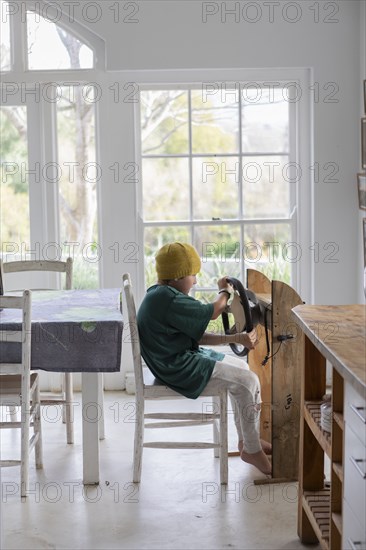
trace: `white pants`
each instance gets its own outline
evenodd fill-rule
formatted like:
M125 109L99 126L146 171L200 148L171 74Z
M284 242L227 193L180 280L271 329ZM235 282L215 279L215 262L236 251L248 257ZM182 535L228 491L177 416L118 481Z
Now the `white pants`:
M212 375L212 379L220 380L229 393L234 413L234 418L239 440L242 440L244 444L244 450L250 454L260 452L261 448L259 433L260 427L260 406L261 402L260 387L260 383L258 377L254 372L250 371L246 362L242 358L225 355L224 360L216 362Z

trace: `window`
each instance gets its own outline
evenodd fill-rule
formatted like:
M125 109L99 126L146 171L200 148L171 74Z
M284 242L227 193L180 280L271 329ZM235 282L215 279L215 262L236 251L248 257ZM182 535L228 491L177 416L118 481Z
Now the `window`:
M9 18L5 15L9 13L9 7L8 2L1 2L1 9L0 32L0 71L9 71L11 68L11 59L10 36L10 29Z
M13 106L5 106L0 108L0 130L1 140L0 144L1 174L0 200L1 204L0 230L2 243L6 243L6 247L9 252L19 253L22 248L30 246L29 196L29 184L27 175L28 159L27 116L27 108L23 106Z
M1 0L1 68L5 82L2 91L3 105L0 109L0 118L2 138L1 149L1 216L2 252L6 254L6 259L58 259L71 255L74 260L74 283L76 287L93 288L99 285L99 268L96 184L101 179L96 156L95 133L96 107L95 86L84 82L99 82L96 66L103 68L104 42L75 21L71 24L58 5L31 0L19 8ZM22 71L28 75L25 81L17 82ZM8 243L14 243L14 253L11 247ZM63 70L58 79L56 72ZM43 71L41 78L36 71Z
M257 269L269 276L296 286L295 254L296 228L295 218L297 190L294 134L295 109L289 98L287 87L247 86L243 84L230 87L223 86L215 91L211 89L147 89L140 92L141 159L142 163L142 210L145 262L145 285L149 286L155 281L154 254L159 247L172 240L182 240L192 243L198 250L202 259L202 270L195 292L201 298L207 298L216 286L216 277L226 274L245 280L245 271L248 266Z
M57 132L59 179L60 231L60 238L63 245L65 256L71 253L74 259L75 281L75 286L82 288L98 288L97 204L96 187L97 181L100 176L96 162L95 139L95 96L93 86L65 86L60 89L60 100L57 104Z
M34 11L27 11L27 38L28 60L28 68L32 70L61 69L85 69L93 67L94 62L93 57L93 51L74 36L59 26L54 23L49 21Z

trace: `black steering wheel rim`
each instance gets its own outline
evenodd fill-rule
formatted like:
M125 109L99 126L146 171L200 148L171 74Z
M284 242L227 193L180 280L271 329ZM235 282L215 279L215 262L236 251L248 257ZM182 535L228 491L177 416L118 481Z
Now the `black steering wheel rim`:
M233 277L227 277L227 282L232 285L234 289L238 292L240 300L244 310L245 318L246 322L245 331L250 332L254 329L251 310L248 298L247 293L242 283L237 279ZM250 352L249 348L243 347L243 349L235 343L230 343L229 345L234 353L239 356L245 356ZM229 318L227 312L223 312L221 313L225 334L232 334L229 324Z

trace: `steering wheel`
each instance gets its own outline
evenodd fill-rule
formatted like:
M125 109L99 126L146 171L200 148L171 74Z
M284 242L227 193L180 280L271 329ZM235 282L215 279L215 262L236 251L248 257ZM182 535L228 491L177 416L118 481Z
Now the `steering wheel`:
M235 292L234 297L229 309L230 313L232 313L234 317L235 323L231 328L229 325L229 318L227 312L222 312L222 318L225 334L231 334L245 331L250 333L259 322L261 313L259 304L256 296L252 291L245 289L242 283L237 279L229 276L226 281L233 286ZM239 356L246 356L250 350L243 346L233 343L229 344L234 353Z

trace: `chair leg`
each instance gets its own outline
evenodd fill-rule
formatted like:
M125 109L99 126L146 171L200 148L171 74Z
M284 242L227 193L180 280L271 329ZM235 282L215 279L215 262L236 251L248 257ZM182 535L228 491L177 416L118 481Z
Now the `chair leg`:
M36 468L39 469L43 468L43 458L42 435L41 408L40 401L40 396L39 379L37 382L36 388L34 392L34 402L36 406L36 411L34 421L34 433L39 435L38 436L35 446L35 460Z
M228 433L227 410L227 392L225 392L220 395L220 484L228 484Z
M21 424L22 422L21 431L21 497L26 497L28 493L29 489L29 448L30 426L30 403L22 402L21 407Z
M221 443L220 442L220 437L219 439L220 430L219 430L217 421L215 420L213 423L213 440L215 444ZM212 400L212 413L215 414L220 412L220 401L219 397L213 395ZM214 448L214 457L219 459L220 455L220 451L218 447Z
M9 405L8 409L10 418L11 423L12 422L16 422L17 420L17 406L15 405Z
M136 422L135 427L134 448L133 471L133 483L139 483L141 478L142 460L143 447L144 431L144 407L143 403L139 404L136 401Z
M74 429L73 406L73 390L72 373L64 373L64 391L66 403L64 406L66 426L67 440L68 444L74 444Z

